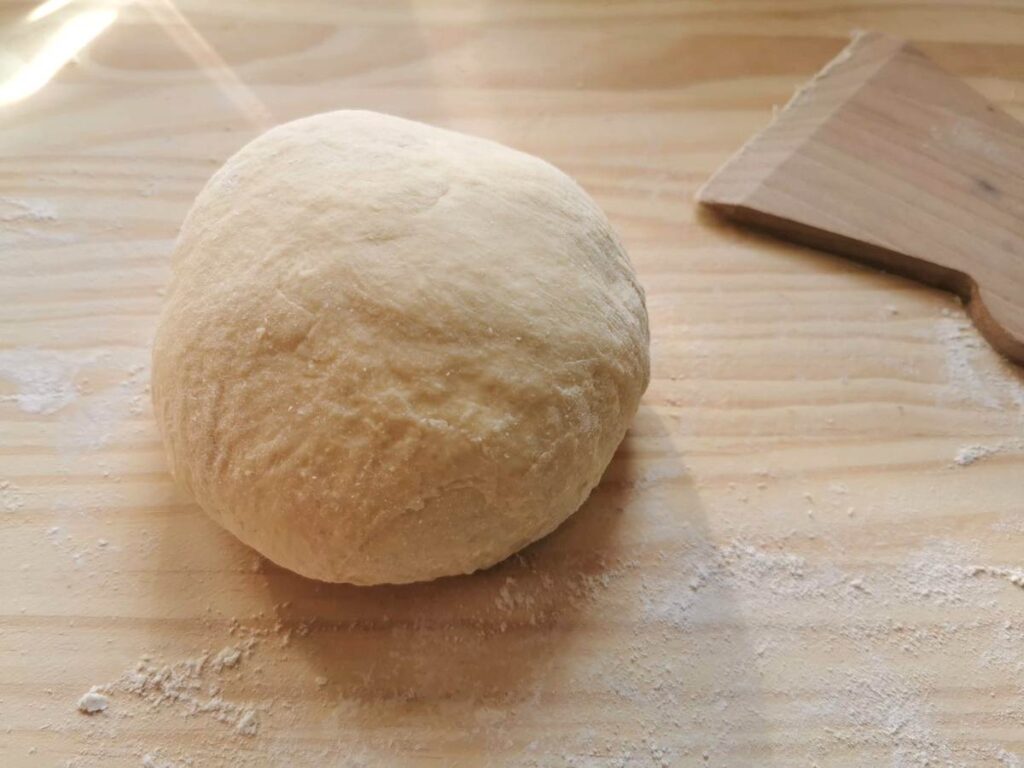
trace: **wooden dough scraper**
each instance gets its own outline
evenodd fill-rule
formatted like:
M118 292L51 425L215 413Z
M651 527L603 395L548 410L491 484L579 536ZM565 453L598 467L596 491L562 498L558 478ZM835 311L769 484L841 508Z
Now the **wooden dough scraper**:
M795 96L768 127L755 136L698 191L698 201L733 219L762 228L782 237L841 254L954 292L966 301L971 317L990 343L1015 362L1024 364L1024 127L957 78L943 71L907 42L873 33L862 33Z

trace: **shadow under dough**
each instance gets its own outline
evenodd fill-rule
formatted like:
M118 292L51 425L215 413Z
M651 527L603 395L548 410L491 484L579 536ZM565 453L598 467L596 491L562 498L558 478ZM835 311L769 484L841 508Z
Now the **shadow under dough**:
M487 571L418 584L367 588L311 581L264 561L257 573L249 569L253 553L191 508L187 525L177 514L165 518L167 568L157 570L154 597L177 607L182 598L182 569L168 559L189 552L189 568L205 569L203 581L187 581L197 591L192 603L224 606L212 616L244 616L253 606L274 609L242 622L265 629L245 686L227 692L235 698L282 697L266 727L284 729L295 738L331 735L342 743L375 743L400 733L411 739L427 728L450 746L474 743L514 750L487 729L487 716L501 717L503 724L529 722L541 752L583 749L579 721L564 718L566 706L584 718L592 702L612 703L608 748L622 752L631 743L627 723L644 722L673 755L757 734L766 739L770 730L746 619L728 582L694 592L688 584L715 562L716 542L704 503L680 452L684 410L644 406L594 492L583 506L552 534ZM210 647L209 629L191 639ZM723 700L735 704L724 712L713 706Z
M327 691L338 699L378 704L388 701L471 700L476 704L507 702L529 695L536 677L557 663L558 655L599 595L597 587L617 562L616 532L622 516L624 487L600 485L581 508L553 533L486 571L416 584L367 587L314 582L268 563L263 571L270 591L279 607L278 615L284 628L302 636L293 649L304 654L314 673L328 680ZM632 461L627 439L611 465L618 473Z

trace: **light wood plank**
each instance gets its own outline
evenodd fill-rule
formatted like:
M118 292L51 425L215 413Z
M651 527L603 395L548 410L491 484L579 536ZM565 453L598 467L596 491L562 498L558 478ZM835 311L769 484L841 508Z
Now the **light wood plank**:
M1024 380L979 338L960 306L939 291L721 225L694 209L696 187L860 27L904 36L1018 119L1024 116L1024 9L1014 1L945 5L896 2L497 2L177 1L186 28L161 0L118 5L119 18L39 92L0 111L0 766L23 766L177 766L712 766L1017 765L1024 755L1021 589L1012 582L1024 541ZM546 157L578 178L610 214L647 287L652 324L653 380L635 424L594 498L564 528L511 561L480 575L405 588L361 589L315 585L265 564L206 519L169 482L147 402L148 349L174 236L192 197L220 162L267 124L339 106L377 109L485 135ZM158 668L252 640L234 667L204 667L199 688L156 704L156 688L132 694L129 673L147 653ZM28 26L32 4L3 5L5 52L31 52L75 13L105 5L80 0ZM78 696L102 683L114 683L108 711L88 717L75 711ZM234 731L246 707L259 711L255 736ZM994 452L958 465L973 445ZM190 698L211 711L189 715Z

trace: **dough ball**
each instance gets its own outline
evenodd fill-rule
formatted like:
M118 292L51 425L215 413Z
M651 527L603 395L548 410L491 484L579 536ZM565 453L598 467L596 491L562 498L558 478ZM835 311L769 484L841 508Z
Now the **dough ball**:
M154 344L153 389L155 408L174 474L210 516L260 553L286 568L316 579L364 584L409 582L468 572L492 565L553 530L580 506L598 482L634 414L649 379L649 335L644 296L625 253L601 210L569 177L542 160L485 140L373 112L341 111L300 119L268 131L233 156L204 187L184 223L173 258L173 278Z

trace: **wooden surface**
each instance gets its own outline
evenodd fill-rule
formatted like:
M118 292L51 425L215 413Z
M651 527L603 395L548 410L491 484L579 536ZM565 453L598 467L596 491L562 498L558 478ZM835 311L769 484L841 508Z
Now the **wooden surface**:
M1024 8L1014 3L621 2L484 3L178 2L152 0L114 7L73 3L29 24L30 4L3 4L4 78L77 12L113 9L77 31L107 28L50 82L15 81L25 95L0 110L0 766L1020 766L1024 760L1024 578L1024 379L984 343L958 304L942 292L725 225L695 210L695 189L860 27L914 38L925 53L1017 118L1024 117ZM317 585L268 566L209 522L169 482L147 399L148 347L176 229L194 194L223 159L268 124L335 107L368 107L477 133L546 157L579 179L616 224L649 293L654 378L633 428L592 500L553 536L487 573L407 588L363 589ZM106 686L107 711L80 715L75 703L92 686Z
M862 33L808 83L767 128L754 136L698 193L699 200L727 216L791 240L848 256L957 293L987 340L1010 359L1024 365L1024 166L1024 126L958 79L944 72L907 41L876 33Z

